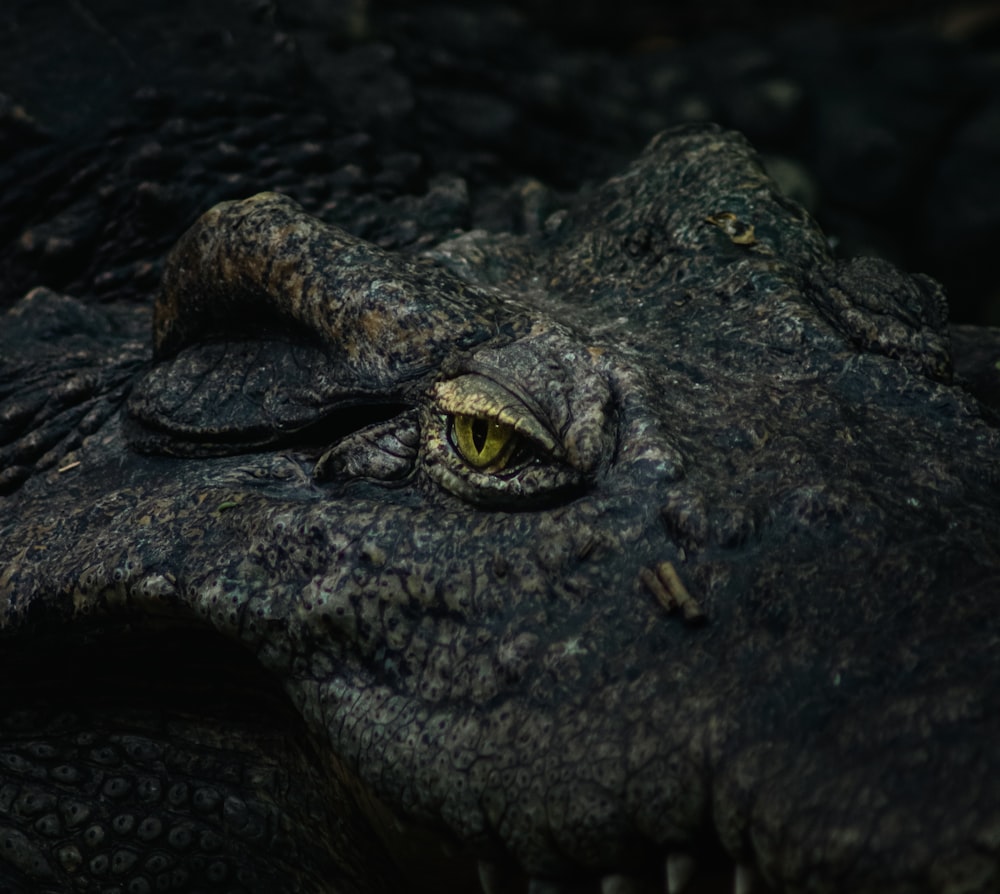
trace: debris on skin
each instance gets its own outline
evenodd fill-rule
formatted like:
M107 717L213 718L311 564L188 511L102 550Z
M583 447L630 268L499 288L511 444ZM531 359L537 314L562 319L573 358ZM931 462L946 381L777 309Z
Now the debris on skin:
M706 620L706 615L685 587L672 563L667 561L658 563L653 571L647 568L640 569L640 577L643 583L667 612L680 611L688 623L699 623Z

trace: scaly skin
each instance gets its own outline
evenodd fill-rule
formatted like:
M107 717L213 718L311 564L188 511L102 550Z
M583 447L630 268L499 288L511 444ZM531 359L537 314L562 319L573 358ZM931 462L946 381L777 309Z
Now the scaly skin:
M86 434L54 469L40 467L3 507L0 556L6 679L48 677L23 698L33 710L5 723L7 797L0 800L7 840L2 881L25 890L109 884L91 864L57 849L89 846L66 818L65 799L84 797L27 748L45 739L90 781L91 808L109 831L119 814L92 790L107 777L81 742L104 741L130 769L118 776L201 777L222 803L258 807L273 833L252 840L222 807L195 814L218 837L213 866L237 890L364 890L474 885L475 863L489 891L528 877L537 890L679 888L699 858L692 890L711 886L713 865L779 892L968 892L1000 889L1000 551L999 435L976 400L953 381L943 300L935 284L874 261L834 262L817 227L773 188L742 138L707 127L662 134L628 170L549 218L539 237L463 233L408 261L319 223L273 193L215 207L186 234L170 257L155 312L153 353L107 326L74 354L68 341L39 381L5 382L4 420L26 418L34 395L83 375L80 394L30 412ZM160 656L166 638L208 663L188 689L169 681L146 696L116 695L121 665L102 673L105 700L60 725L41 709L84 690L63 676L98 650L113 656L135 635ZM36 291L13 310L4 347L16 372L38 363L30 321L73 302ZM498 422L501 459L483 465L460 455L462 417ZM122 886L159 883L149 848L130 837L134 862L111 879ZM188 759L133 756L115 724L163 754L212 753L236 774ZM158 840L192 890L206 859ZM47 837L22 798L50 794L55 825ZM213 692L219 676L244 696L187 706L189 690ZM31 471L25 434L8 449ZM135 701L165 719L135 719Z

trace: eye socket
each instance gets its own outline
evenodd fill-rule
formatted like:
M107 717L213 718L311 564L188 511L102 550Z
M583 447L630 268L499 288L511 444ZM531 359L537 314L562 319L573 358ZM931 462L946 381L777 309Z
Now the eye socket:
M450 439L458 454L475 469L484 472L499 472L506 468L518 445L518 438L513 425L477 416L465 414L456 414L450 417Z
M583 475L567 462L562 446L547 424L517 395L492 379L476 374L468 374L434 384L422 412L420 466L433 481L452 494L477 505L494 508L526 508L546 501L565 498L583 483Z

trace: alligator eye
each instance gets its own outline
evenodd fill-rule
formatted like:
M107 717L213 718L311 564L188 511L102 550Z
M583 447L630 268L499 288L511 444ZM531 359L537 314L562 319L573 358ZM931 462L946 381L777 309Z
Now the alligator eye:
M562 498L582 484L582 475L566 461L564 449L542 417L514 392L488 377L471 373L437 383L431 389L428 402L422 408L420 466L429 477L451 494L484 507L515 508L536 505L543 501Z
M459 455L474 468L478 470L495 472L503 470L507 465L516 447L518 439L513 426L502 422L466 414L457 414L451 417L451 425L452 443Z

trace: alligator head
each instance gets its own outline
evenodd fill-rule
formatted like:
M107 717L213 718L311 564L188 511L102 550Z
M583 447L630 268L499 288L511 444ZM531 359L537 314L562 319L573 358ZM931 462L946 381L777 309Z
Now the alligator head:
M0 566L8 642L32 642L60 626L169 623L171 631L201 628L240 645L283 689L316 753L390 857L440 890L476 876L489 893L530 879L531 890L705 890L722 876L740 892L973 892L1000 886L1000 506L998 434L978 402L953 381L943 299L933 282L875 261L836 262L808 216L776 192L743 139L710 127L662 134L628 170L551 216L537 235L463 233L412 258L385 252L306 215L288 199L270 193L212 208L173 249L155 311L153 361L133 350L128 405L95 424L61 469L35 476L9 501Z

